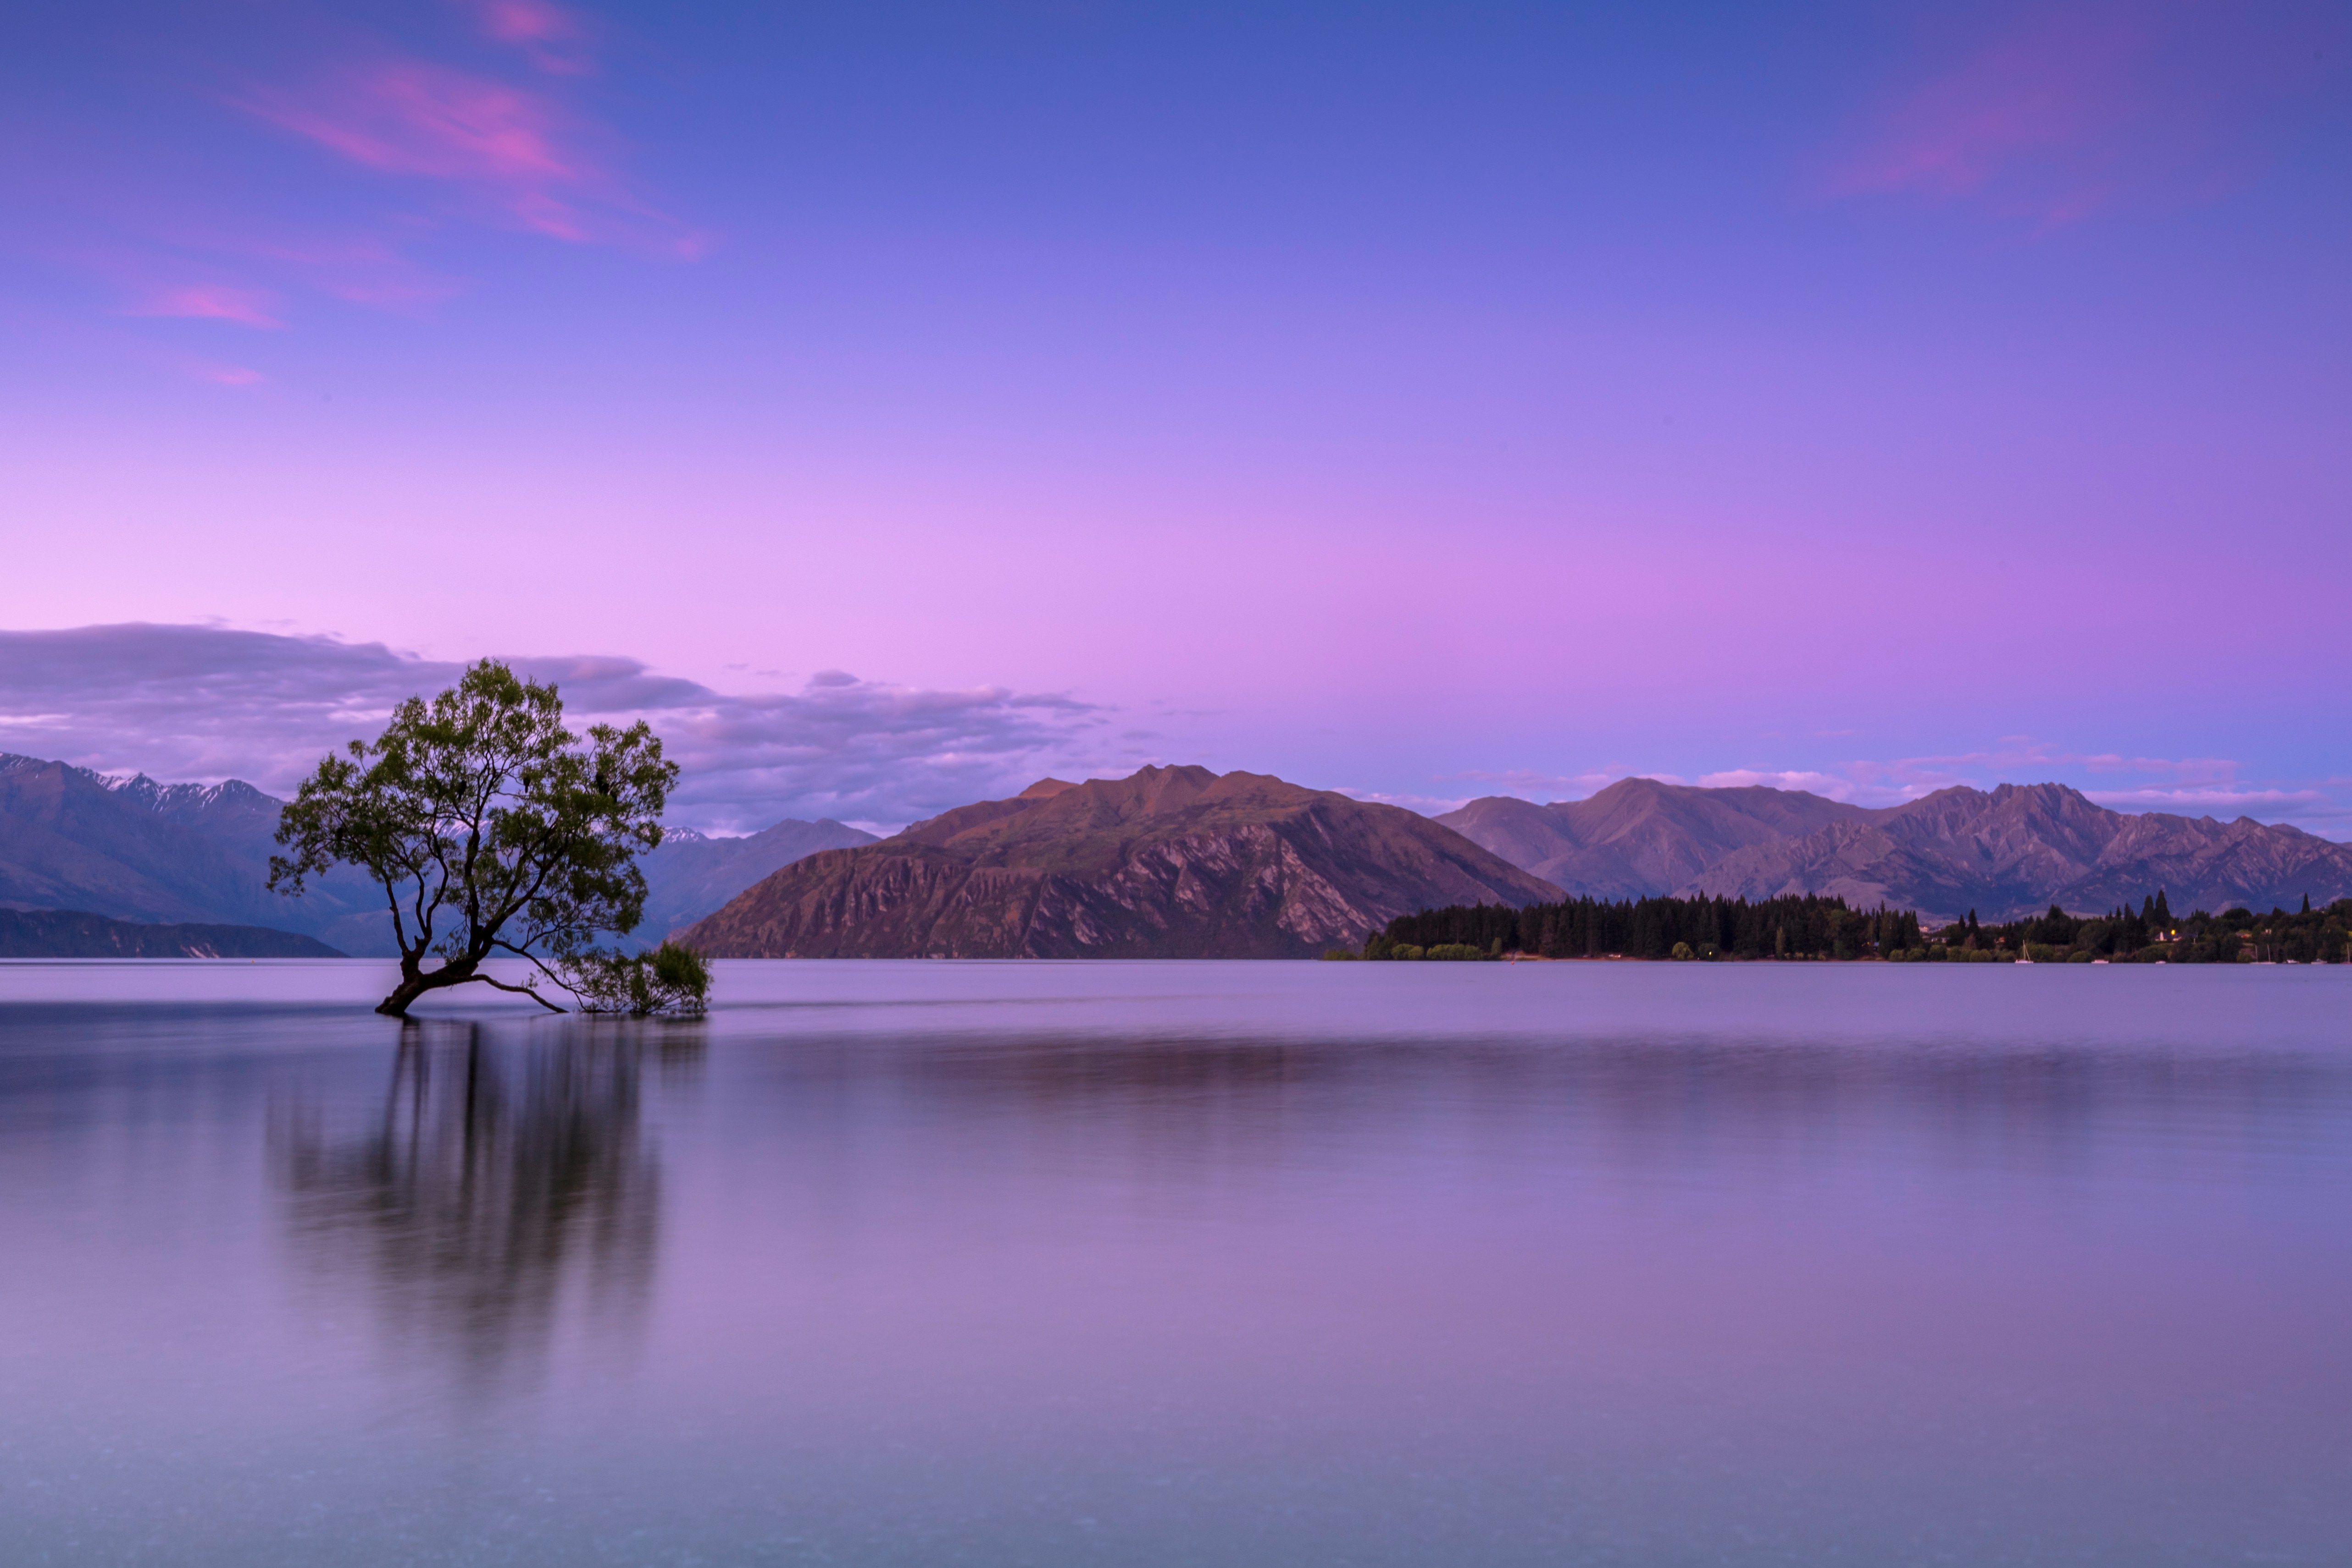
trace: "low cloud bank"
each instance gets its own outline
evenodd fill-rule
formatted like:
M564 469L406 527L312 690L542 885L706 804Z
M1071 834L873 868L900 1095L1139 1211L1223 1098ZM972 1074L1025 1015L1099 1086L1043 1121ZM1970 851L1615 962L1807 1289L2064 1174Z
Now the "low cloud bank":
M1110 714L1063 695L1017 694L996 686L938 691L889 685L827 671L794 693L730 695L614 656L511 656L517 670L560 685L573 727L646 717L684 769L671 820L711 831L748 831L791 816L889 829L970 800L1010 793L1048 771L1084 774L1118 747L1104 733ZM397 701L451 685L462 666L364 643L201 626L137 623L37 632L0 632L0 748L111 771L142 771L165 781L239 779L287 795L326 751L377 732Z

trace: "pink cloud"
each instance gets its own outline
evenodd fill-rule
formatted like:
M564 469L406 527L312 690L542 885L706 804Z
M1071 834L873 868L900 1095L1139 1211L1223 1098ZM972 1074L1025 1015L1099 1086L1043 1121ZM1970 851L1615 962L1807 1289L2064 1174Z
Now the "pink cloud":
M394 59L303 95L257 95L245 107L278 125L370 169L453 183L488 192L520 223L541 233L576 242L587 237L583 222L562 192L594 193L607 183L603 171L571 144L562 114L550 101L536 93L422 61Z
M485 30L492 37L506 42L536 43L565 40L578 36L578 23L558 7L542 0L486 0L478 6Z
M363 164L386 171L446 178L522 182L571 181L583 177L579 165L556 147L553 112L544 101L527 91L420 61L396 61L376 68L333 93L317 93L308 104L282 99L254 104L265 117Z
M224 364L196 364L187 367L188 372L196 379L215 384L235 388L246 388L260 384L268 379L262 373L247 367Z
M2284 812L2305 819L2324 819L2344 815L2328 796L2315 789L2241 788L2210 786L2181 788L2146 788L2137 789L2086 791L2089 800L2119 810L2150 810L2189 815L2214 814L2224 818L2260 810L2274 817Z
M1829 188L1834 195L1916 193L1946 199L1981 194L2000 186L2005 199L2053 222L2079 217L2101 203L2112 181L2112 141L2141 110L2147 84L2141 79L2154 38L2140 12L2093 11L2040 17L1978 51L1888 105L1864 146L1833 172Z
M483 32L494 40L520 47L537 67L552 74L580 75L592 68L583 52L584 30L576 16L546 0L475 0L472 5Z
M2336 89L2347 26L2329 7L2291 3L2264 7L2222 6L2164 0L2074 0L2036 9L1966 48L1944 50L1942 61L1883 102L1823 184L1831 197L1894 196L1969 202L2005 214L2064 224L2126 200L2168 204L2217 198L2252 176L2303 102ZM1946 7L1933 25L1966 26L1976 13Z
M307 286L339 300L390 310L412 312L463 293L462 283L426 271L393 246L376 238L241 240L222 241L222 248L277 267L291 269Z
M240 101L242 108L363 168L458 188L526 229L573 243L613 244L695 261L710 248L709 236L686 229L629 190L587 147L598 133L542 92L412 58L395 58L321 78L300 89L257 91Z
M267 297L257 290L215 284L194 284L165 287L152 292L128 313L141 316L222 320L256 328L273 329L283 325L268 308Z

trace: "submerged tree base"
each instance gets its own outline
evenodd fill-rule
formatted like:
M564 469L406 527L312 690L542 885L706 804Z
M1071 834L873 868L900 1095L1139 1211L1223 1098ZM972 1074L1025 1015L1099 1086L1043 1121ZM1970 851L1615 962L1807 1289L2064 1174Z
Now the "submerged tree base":
M403 982L373 1010L382 1015L406 1019L410 1005L432 991L467 984L481 983L503 991L526 996L554 1013L567 1010L527 985L513 985L482 973L473 960L459 958L446 961L439 968L425 970L416 964L404 962Z
M707 1009L710 976L707 960L698 949L667 940L652 951L628 955L593 951L558 958L553 968L541 970L577 999L581 1010L592 1013L625 1013L634 1016L698 1016ZM529 998L553 1013L568 1010L530 985L517 985L488 976L472 962L457 958L429 971L404 966L403 982L373 1009L381 1015L406 1019L409 1007L429 992L467 984L480 984Z

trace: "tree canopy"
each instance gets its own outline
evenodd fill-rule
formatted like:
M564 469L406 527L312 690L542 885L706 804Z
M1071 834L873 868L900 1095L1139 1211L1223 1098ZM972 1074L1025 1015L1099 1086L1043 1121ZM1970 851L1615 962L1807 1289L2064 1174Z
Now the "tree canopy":
M404 701L380 737L324 758L281 815L268 885L299 896L308 878L340 862L358 865L383 887L400 955L402 980L376 1010L399 1017L425 992L472 982L529 996L551 1010L565 1010L539 989L546 982L588 995L593 1006L627 989L594 945L604 934L627 934L642 918L647 888L635 858L662 841L661 815L678 771L646 725L591 727L583 739L566 727L556 686L520 678L504 663L484 659L437 696ZM523 960L536 972L518 985L483 969L493 956Z

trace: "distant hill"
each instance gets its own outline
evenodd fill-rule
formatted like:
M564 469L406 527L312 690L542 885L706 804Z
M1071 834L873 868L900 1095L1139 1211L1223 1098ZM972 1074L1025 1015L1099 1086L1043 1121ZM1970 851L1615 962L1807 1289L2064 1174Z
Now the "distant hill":
M279 930L246 925L205 924L140 924L73 910L19 910L0 908L0 957L124 958L174 958L341 957L345 955L310 937Z
M1644 778L1626 778L1581 800L1539 804L1508 797L1486 797L1436 819L1517 865L1578 894L1610 899L1661 894L1680 889L1738 850L1807 834L1837 821L1866 819L1869 811L1808 793L1756 787L1717 789L1670 785Z
M1249 773L1164 766L1116 780L1041 781L1016 798L961 807L865 848L823 852L775 873L681 935L718 956L1164 957L1305 957L1334 946L1353 947L1395 915L1443 904L1551 901L1559 891L1425 817Z
M382 892L347 872L320 881L303 900L286 900L267 891L266 870L280 802L244 783L165 786L142 776L118 779L54 761L0 754L0 903L37 908L81 910L131 922L237 925L300 932L346 952L388 953L393 949L381 924Z
M0 753L0 904L81 910L131 922L233 924L302 933L350 955L379 956L394 953L382 888L344 867L312 881L305 896L291 900L268 891L267 870L282 801L238 780L213 786L160 784L142 775L119 779L55 761ZM635 936L652 939L711 912L767 874L814 849L873 841L873 836L835 822L785 821L746 838L711 838L688 831L672 831L661 847L640 860L650 888L646 916Z
M1706 789L1629 778L1582 801L1541 805L1504 798L1482 799L1440 819L1507 860L1580 895L1616 898L1706 894L1757 899L1807 894L1841 896L1858 908L1884 903L1942 921L1976 910L1984 920L2022 919L2056 903L2072 911L2100 911L2165 890L2174 910L2293 907L2307 894L2316 904L2352 894L2352 849L2280 825L2111 811L2061 784L1948 789L1898 807L1864 810L1802 792L1756 789Z
M660 847L640 861L650 888L645 917L636 936L648 939L659 937L715 912L740 893L781 869L819 851L852 847L878 841L877 836L825 818L814 823L791 819L743 838L709 837L688 829L667 831Z
M1975 909L1984 920L2015 920L2045 911L2053 902L2074 913L2097 912L2165 890L2174 911L2294 908L2306 894L2315 905L2352 894L2352 849L2288 827L2158 813L2126 814L2102 808L2068 787L2001 785L1990 792L1958 787L1781 842L1753 845L1726 857L1693 882L1693 890L1753 899L1800 891L1844 896L1851 904L1890 903L1945 920Z

